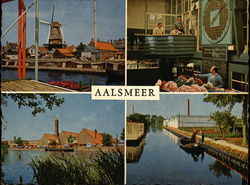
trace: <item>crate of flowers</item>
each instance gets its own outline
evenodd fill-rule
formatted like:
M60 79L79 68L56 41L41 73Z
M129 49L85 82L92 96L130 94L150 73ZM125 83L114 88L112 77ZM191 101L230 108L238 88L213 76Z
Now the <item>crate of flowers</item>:
M227 89L214 87L211 82L205 83L202 79L198 78L194 78L192 77L188 78L188 77L184 75L180 75L175 81L162 81L159 79L156 83L155 85L159 86L162 91L173 92L237 92L236 90L232 89Z
M65 88L74 90L78 91L82 91L90 88L89 87L88 85L81 84L83 83L78 83L71 81L50 81L52 82L48 82L48 84L58 86Z

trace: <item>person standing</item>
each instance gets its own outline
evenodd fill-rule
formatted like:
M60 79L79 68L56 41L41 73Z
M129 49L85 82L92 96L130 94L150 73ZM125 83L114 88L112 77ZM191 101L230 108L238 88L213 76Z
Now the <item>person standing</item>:
M201 141L203 144L205 136L204 130L202 130L201 135L202 138Z
M191 138L191 142L194 143L196 142L196 135L198 131L196 130L195 130L192 135Z
M157 28L156 26L153 30L153 35L163 35L164 33L163 26L162 28L162 23L158 23Z
M183 34L185 34L184 27L185 29L185 26L182 20L182 18L183 17L179 16L177 17L177 21L175 25L178 30Z

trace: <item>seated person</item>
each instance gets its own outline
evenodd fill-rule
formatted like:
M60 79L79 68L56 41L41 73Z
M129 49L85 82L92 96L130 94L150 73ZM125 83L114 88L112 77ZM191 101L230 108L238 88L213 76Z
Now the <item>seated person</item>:
M218 68L216 66L212 66L210 69L210 73L206 74L195 74L195 76L202 77L206 77L208 78L207 82L213 83L212 84L214 87L223 88L223 83L222 78L218 73Z
M170 33L170 35L179 35L183 33L179 31L176 25L175 24L174 28Z
M162 23L158 23L158 26L153 29L153 35L163 35L164 33L163 26L162 28Z

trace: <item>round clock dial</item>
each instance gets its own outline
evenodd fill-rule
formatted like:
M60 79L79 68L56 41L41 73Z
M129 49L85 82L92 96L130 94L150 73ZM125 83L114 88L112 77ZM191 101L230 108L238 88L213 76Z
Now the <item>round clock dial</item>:
M208 0L208 1L205 7L203 17L203 23L205 30L206 34L210 40L210 41L215 42L217 42L221 40L225 34L228 24L229 16L226 2L223 0Z

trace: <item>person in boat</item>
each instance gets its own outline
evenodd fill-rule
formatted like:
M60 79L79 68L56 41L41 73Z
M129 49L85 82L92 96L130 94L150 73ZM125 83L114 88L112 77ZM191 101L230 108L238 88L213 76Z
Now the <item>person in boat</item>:
M194 143L196 142L196 138L197 130L195 130L192 135L191 138L191 142Z
M183 33L179 31L176 25L175 24L174 28L170 33L170 35L179 35Z
M163 35L164 33L163 26L162 28L162 23L158 23L157 28L156 26L153 30L153 35Z
M222 88L223 86L223 82L222 78L218 73L218 68L216 66L212 66L210 69L210 73L206 74L195 74L195 76L200 77L205 77L209 78L207 80L207 82L213 83L211 84L215 87Z
M177 17L177 21L175 25L180 32L184 34L185 34L184 28L185 26L182 20L182 18L183 17L179 16Z

